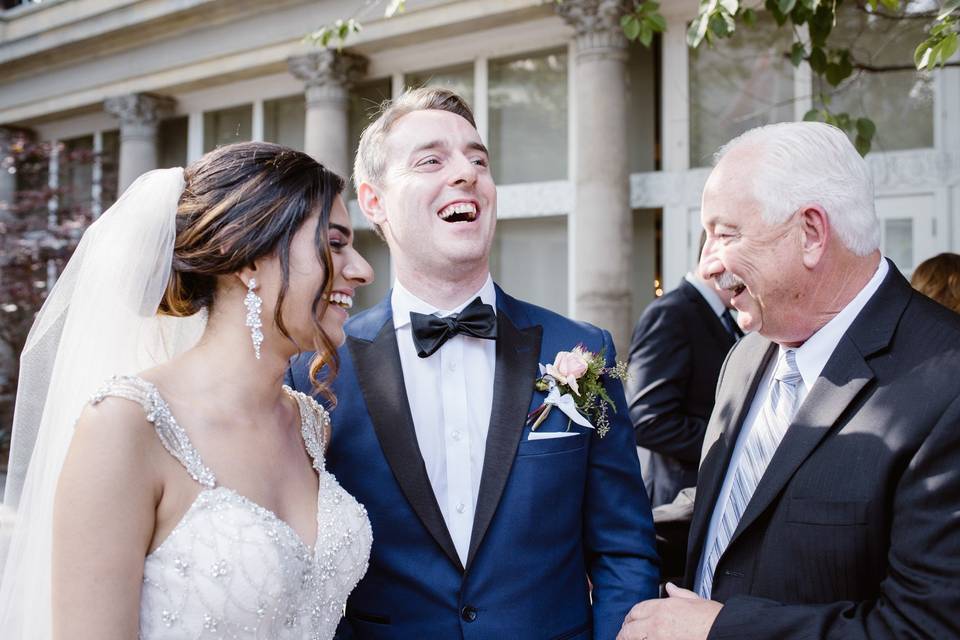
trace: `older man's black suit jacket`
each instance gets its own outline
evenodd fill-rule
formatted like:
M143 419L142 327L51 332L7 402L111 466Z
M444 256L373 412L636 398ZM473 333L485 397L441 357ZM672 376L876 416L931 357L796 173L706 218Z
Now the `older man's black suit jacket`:
M851 639L960 638L960 317L912 290L891 262L889 274L838 344L821 375L808 394L760 482L715 573L712 598L725 604L710 633L710 639ZM756 334L739 341L722 369L717 400L708 430L689 542L686 582L692 585L712 513L740 429L763 373L778 347Z

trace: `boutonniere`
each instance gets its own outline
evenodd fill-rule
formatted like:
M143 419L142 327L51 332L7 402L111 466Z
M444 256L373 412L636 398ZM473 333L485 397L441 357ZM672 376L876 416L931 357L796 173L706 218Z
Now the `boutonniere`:
M617 362L614 367L606 367L605 352L593 353L579 345L570 351L559 352L551 365L539 364L540 377L535 382L536 390L548 392L544 402L527 416L527 425L532 422L531 431L535 431L547 417L554 405L568 417L568 427L573 423L596 430L600 437L605 436L609 429L608 406L616 411L615 404L604 387L604 376L622 380L627 378L627 369L625 363Z

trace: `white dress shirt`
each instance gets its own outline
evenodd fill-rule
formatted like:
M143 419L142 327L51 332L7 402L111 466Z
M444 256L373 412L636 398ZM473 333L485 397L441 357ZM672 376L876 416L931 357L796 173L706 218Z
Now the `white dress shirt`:
M395 282L391 297L394 324L406 391L418 443L437 502L462 563L466 565L483 464L492 404L496 341L458 335L448 340L430 357L420 358L413 343L410 312L443 316L459 312L477 297L496 310L496 292L490 275L480 290L466 297L458 307L450 310L440 310L410 293L399 281Z
M852 301L799 347L795 348L796 362L803 381L798 388L798 412L812 386L819 377L839 342L866 304L879 288L889 269L887 261L882 257L874 275ZM761 408L770 392L771 381L778 361L784 357L785 348L781 346L777 357L772 358L758 387L731 456L730 462L713 510L696 574L694 591L699 592L702 574L708 553L714 543L723 509L729 498L736 470L742 457L745 444L761 413Z

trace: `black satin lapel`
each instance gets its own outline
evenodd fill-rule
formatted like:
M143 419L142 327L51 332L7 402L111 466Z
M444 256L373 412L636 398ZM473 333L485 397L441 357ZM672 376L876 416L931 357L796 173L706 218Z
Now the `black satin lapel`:
M872 369L868 366L852 341L845 335L838 344L828 363L810 391L771 460L746 509L731 540L730 544L763 513L776 498L796 471L822 440L833 428L849 405L874 377Z
M414 511L441 548L459 570L463 568L435 497L419 447L406 392L393 321L387 321L373 342L348 336L348 347L355 363L358 379L373 426L387 461L401 489Z
M687 554L687 582L691 585L699 561L707 530L720 489L723 483L735 444L759 384L770 361L776 353L778 347L768 341L751 338L735 348L740 349L751 349L752 353L736 354L743 363L724 372L724 389L728 390L717 401L707 429L707 437L719 430L719 436L703 458L699 469L694 513L691 523Z
M542 332L542 327L538 325L518 330L502 310L497 314L499 338L497 342L493 402L486 444L484 462L467 563L469 569L497 508L511 469L523 430L526 416L534 390Z

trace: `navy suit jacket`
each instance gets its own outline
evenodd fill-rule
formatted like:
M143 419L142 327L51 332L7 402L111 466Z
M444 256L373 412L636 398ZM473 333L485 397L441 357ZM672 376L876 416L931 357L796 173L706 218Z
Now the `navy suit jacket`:
M590 351L606 350L608 363L614 362L614 348L608 333L512 298L497 288L498 337L493 402L481 482L466 567L462 566L434 495L418 445L406 395L389 298L347 322L347 341L340 351L340 373L332 386L338 398L327 464L343 487L367 507L375 539L368 572L350 597L339 637L372 638L477 638L614 639L632 604L657 596L658 572L653 529L621 383L613 381L606 386L618 409L610 414L610 431L603 439L590 430L573 424L578 436L528 441L526 417L546 396L534 388L539 363L552 363L556 354L582 343ZM296 389L309 390L308 353L295 360L287 379ZM563 431L568 419L554 410L537 431ZM587 577L593 585L592 607Z

